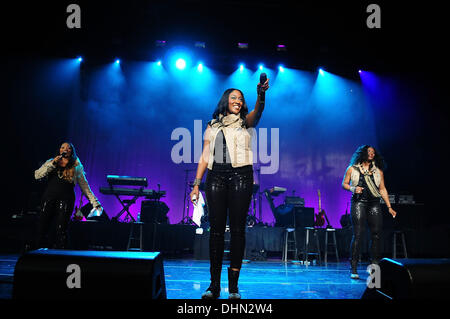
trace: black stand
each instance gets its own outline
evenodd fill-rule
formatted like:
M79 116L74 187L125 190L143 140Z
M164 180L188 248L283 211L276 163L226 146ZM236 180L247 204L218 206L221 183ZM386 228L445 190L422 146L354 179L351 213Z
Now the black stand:
M188 179L188 175L189 171L194 171L194 169L186 169L185 172L185 187L183 205L183 215L182 220L178 223L180 224L184 224L191 225L195 224L191 218L189 216L189 212L190 194L189 190L190 190Z
M121 204L123 208L122 209L116 216L111 219L117 222L121 216L125 213L126 213L126 215L123 221L126 222L136 222L136 221L129 211L130 206L135 203L139 196L135 196L131 199L127 200L123 200L116 194L114 194L115 196ZM142 187L141 190L143 189Z

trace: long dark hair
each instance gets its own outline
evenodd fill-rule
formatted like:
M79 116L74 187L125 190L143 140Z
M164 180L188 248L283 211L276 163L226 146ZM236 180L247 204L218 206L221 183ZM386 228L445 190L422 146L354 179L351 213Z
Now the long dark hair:
M368 161L368 148L373 148L375 152L375 155L373 160L375 164L380 170L384 170L387 166L382 155L376 150L376 148L370 145L361 145L363 146L359 146L353 155L350 161L350 166L360 164L364 162ZM371 162L370 167L371 169L372 164Z
M69 180L67 181L72 181L73 177L75 173L75 164L78 158L76 154L76 151L74 145L70 142L65 141L65 142L60 143L55 156L59 156L60 154L60 149L63 144L68 144L71 149L71 155L69 158L68 164L64 167L63 172L64 179Z
M248 109L243 92L241 90L233 88L226 89L222 96L218 103L216 108L212 115L212 119L219 120L219 116L221 113L224 117L225 116L227 115L229 96L231 92L236 90L237 91L241 93L243 100L243 104L240 111L240 116L244 121L245 124L245 120L248 113Z

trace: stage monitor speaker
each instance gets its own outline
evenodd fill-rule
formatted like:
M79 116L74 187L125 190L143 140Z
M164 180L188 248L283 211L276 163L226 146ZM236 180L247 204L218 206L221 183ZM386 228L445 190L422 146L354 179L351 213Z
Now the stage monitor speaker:
M450 299L450 259L398 259L394 260L387 258L383 258L379 264L379 270L380 274L379 279L379 287L369 288L367 287L361 299L384 299L388 300L397 299ZM374 279L372 284L376 285L376 280Z
M163 202L152 200L143 200L141 203L140 221L146 223L161 223L165 224L168 223L168 219L167 214L169 210L168 206Z
M158 252L99 251L54 250L41 249L28 252L21 256L15 266L12 299L45 300L53 299L66 300L89 300L93 302L100 299L105 300L133 300L166 299L166 293L162 255Z

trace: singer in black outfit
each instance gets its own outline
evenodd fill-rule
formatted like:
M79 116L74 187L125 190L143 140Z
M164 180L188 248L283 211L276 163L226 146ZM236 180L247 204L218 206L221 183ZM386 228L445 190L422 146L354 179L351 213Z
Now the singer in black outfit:
M353 234L350 248L351 256L350 260L351 268L351 278L358 279L357 269L357 265L360 253L361 239L365 232L365 224L368 223L371 234L371 246L370 251L372 264L378 264L380 257L380 242L382 230L382 212L380 202L380 196L387 205L390 214L395 218L396 213L392 208L389 199L388 193L385 186L383 170L384 168L384 161L381 155L371 145L362 145L356 150L351 159L350 164L346 171L342 184L343 188L352 192L351 205L351 218Z
M37 237L35 244L36 248L40 248L44 247L62 249L66 248L67 244L67 228L74 208L75 196L74 189L76 182L95 209L103 210L100 203L92 192L89 186L84 173L83 166L77 156L73 144L66 142L61 144L57 152L55 157L48 160L35 172L35 179L39 180L47 178L47 186L44 192L41 203L41 210L38 223ZM48 245L45 245L45 239L48 234L53 234L50 227L53 223L56 225L55 236L49 236Z
M229 299L241 299L238 288L238 280L245 248L245 226L253 189L253 155L251 151L251 134L248 129L256 126L261 117L264 107L265 92L269 87L267 78L263 72L260 82L257 87L258 96L254 110L249 113L243 94L239 89L227 89L223 94L212 116L213 118L208 124L205 134L202 155L199 162L193 189L190 195L192 201L195 205L199 195L199 185L207 168L208 170L205 186L206 201L209 214L210 230L209 250L210 256L210 286L202 295L202 299L219 299L221 289L220 284L224 246L224 236L228 214L230 226L230 266L228 270L228 277Z

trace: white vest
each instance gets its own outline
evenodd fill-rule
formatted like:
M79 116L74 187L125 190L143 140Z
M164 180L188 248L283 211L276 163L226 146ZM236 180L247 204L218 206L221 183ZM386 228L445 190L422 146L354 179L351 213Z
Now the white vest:
M358 185L361 172L362 168L360 164L359 164L351 166L353 169L351 174L351 178L350 185L352 186L356 186ZM379 188L381 180L381 175L379 170L375 165L373 162L373 168L369 171L373 174L375 185Z
M219 115L219 118L222 119L222 125L218 120L213 120L210 125L211 127L209 136L204 137L210 141L210 152L208 162L208 169L212 170L214 159L214 151L216 138L219 131L223 132L230 157L232 167L235 168L253 164L253 155L251 142L252 138L250 131L254 129L247 129L242 126L243 120L239 114L230 114L226 116Z

